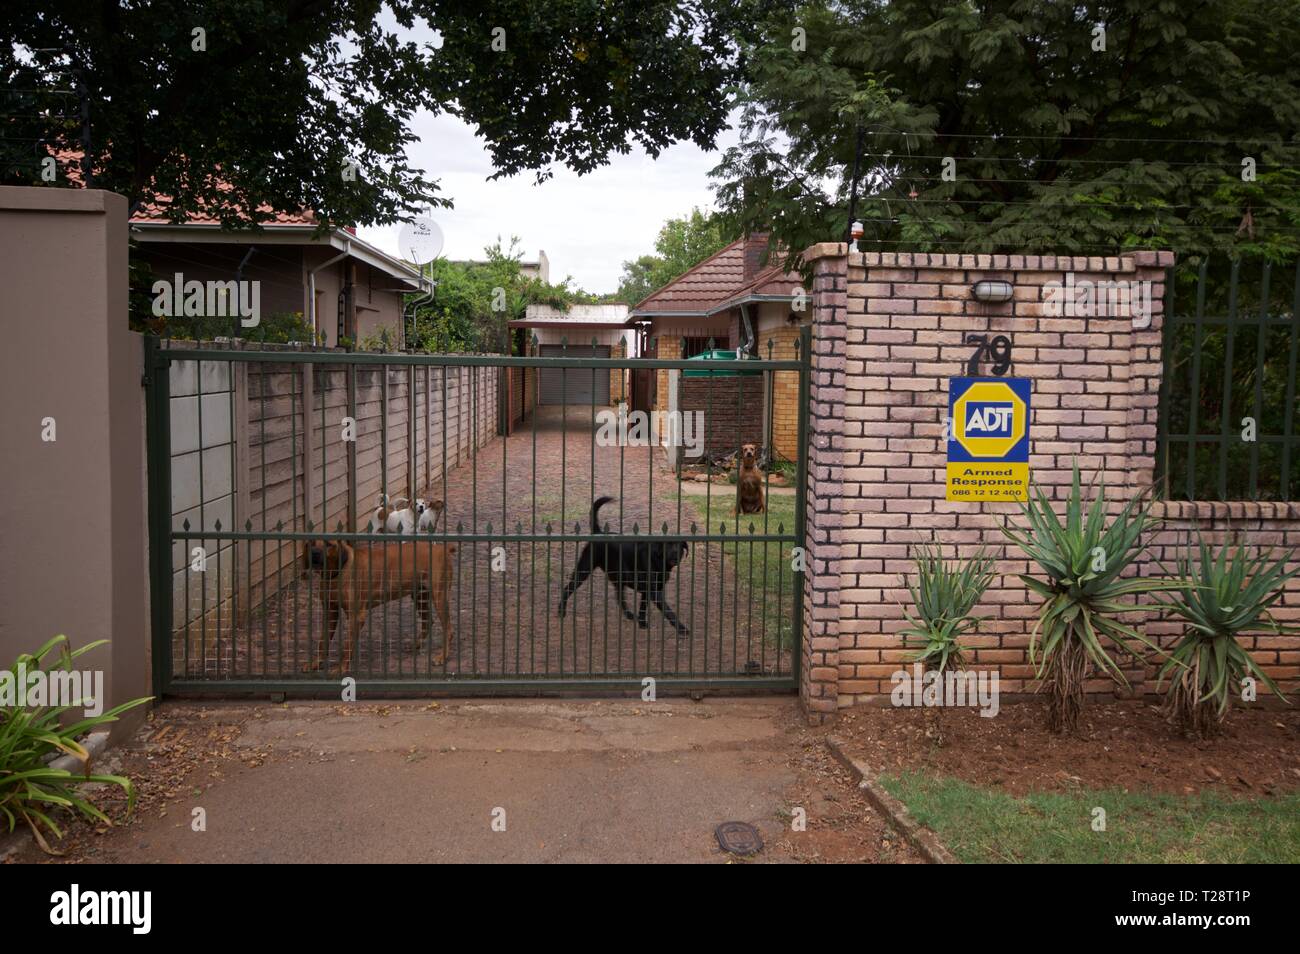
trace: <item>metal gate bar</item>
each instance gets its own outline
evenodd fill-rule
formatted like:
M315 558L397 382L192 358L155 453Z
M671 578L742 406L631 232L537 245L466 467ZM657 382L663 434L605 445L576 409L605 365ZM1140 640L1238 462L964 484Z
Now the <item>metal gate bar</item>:
M348 672L369 693L496 693L640 688L652 676L667 689L790 689L797 685L803 574L787 564L803 535L810 337L806 328L791 358L753 360L374 354L190 346L146 337L149 499L155 692L338 694L339 679L327 669L300 673L327 626L326 581L302 565L301 548L312 540L348 545L369 556L396 553L396 580L405 581L421 547L454 545L451 654L440 665L432 662L443 635L439 622L415 656L422 601L415 590L370 609ZM735 372L739 365L756 377L736 376L736 421L755 400L773 417L775 372L800 374L799 443L793 514L772 524L770 469L763 486L769 506L752 520L726 513L735 488L715 496L713 458L705 453L703 495L683 495L683 482L661 474L656 497L657 447L649 448L631 465L626 441L602 454L597 442L598 376L661 370ZM199 520L173 526L172 372L184 362L195 368L197 413L202 415L204 368L223 365L227 371L232 526L208 519L202 469L198 480ZM681 539L688 555L668 578L665 596L690 631L679 639L663 612L650 608L647 629L625 618L618 590L611 615L610 586L596 573L572 597L566 619L555 619L555 601L586 544L637 544L638 560L648 545ZM437 531L407 537L367 525L376 508L359 491L373 482L376 451L380 494L439 492L446 505ZM590 395L586 405L560 404L558 442L550 423L538 433L545 413L538 396L542 370L561 371L563 394L576 374ZM523 407L531 426L511 437L513 413L497 375L524 368ZM480 480L490 485L499 461L500 515L480 512ZM582 528L594 496L617 498L601 516L607 533ZM193 571L173 554L217 553L215 570ZM328 641L326 667L336 662L351 618ZM218 460L200 422L196 461ZM330 436L346 415L359 431L351 442ZM587 447L573 454L568 443L585 427ZM511 452L531 454L531 460L511 473ZM478 459L493 439L501 441L500 454ZM705 447L714 388L707 388ZM434 466L436 442L441 444L440 481ZM370 416L378 403L377 446ZM241 429L236 423L256 412L257 421ZM496 415L482 405L495 394ZM271 524L273 506L284 516Z

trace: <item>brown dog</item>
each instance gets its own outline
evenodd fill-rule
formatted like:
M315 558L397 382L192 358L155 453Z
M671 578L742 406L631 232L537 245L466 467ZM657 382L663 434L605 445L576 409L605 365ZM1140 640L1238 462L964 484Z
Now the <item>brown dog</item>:
M325 622L314 658L303 666L303 672L315 670L322 666L341 613L346 614L343 655L338 672L345 674L350 670L357 635L364 627L368 611L373 607L401 598L409 593L416 605L420 625L414 652L419 653L426 636L432 636L432 609L437 611L444 635L442 650L432 660L432 665L442 665L447 658L452 636L449 611L449 587L451 580L451 559L456 545L412 540L353 545L342 541L329 541L321 539L304 543L304 565L308 571L314 570L320 573L325 612Z
M757 464L757 447L753 444L745 444L742 448L737 484L738 492L737 513L748 514L762 513L764 509L764 500L762 486L762 472Z

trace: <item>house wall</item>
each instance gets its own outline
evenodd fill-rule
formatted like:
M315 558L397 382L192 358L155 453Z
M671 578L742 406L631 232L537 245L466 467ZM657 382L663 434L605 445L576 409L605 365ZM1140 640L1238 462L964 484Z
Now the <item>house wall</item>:
M304 311L303 273L303 246L199 243L143 240L137 246L136 258L150 265L155 279L173 281L176 273L181 273L186 281L232 281L239 272L239 267L250 247L256 247L242 274L243 279L260 282L260 308L263 315Z
M1057 505L1068 495L1073 460L1090 476L1099 472L1117 508L1153 484L1160 379L1163 284L1170 253L1140 252L1113 258L847 253L843 245L821 245L804 254L814 267L814 329L806 540L811 572L804 576L805 625L801 694L814 721L892 689L891 677L907 659L900 637L912 544L937 542L967 557L983 545L995 555L997 576L976 612L989 617L968 640L975 668L998 670L1004 693L1036 688L1027 649L1039 602L1016 576L1034 569L998 529L1003 520L1020 515L1015 503L950 502L945 499L947 378L965 374L967 332L1008 334L1013 340L1014 375L1033 380L1030 474ZM1300 545L1300 504L1158 504L1156 514L1171 520L1134 572L1154 576L1182 530L1196 527L1222 540L1228 524L1247 529L1252 545ZM1082 318L1044 315L1044 286L1069 272L1081 279L1150 281L1155 312L1148 327L1138 327L1128 315ZM1300 686L1300 636L1246 635L1245 646L1289 695ZM986 276L1013 281L1016 298L1005 305L983 305L970 299L970 284ZM1273 612L1281 622L1300 621L1300 579L1293 579ZM1139 613L1132 621L1167 646L1179 629ZM1122 666L1137 692L1154 690L1152 670L1131 662ZM1085 685L1089 693L1110 694L1115 690L1109 679L1092 678Z
M773 393L770 400L770 442L775 456L790 461L798 459L799 376L797 372L774 372L769 375L773 382ZM797 346L801 325L791 324L787 319L791 312L790 304L765 302L759 304L759 315L756 332L759 340L759 357L777 360L795 360L798 356ZM812 311L806 310L806 314L810 320Z
M704 424L704 455L714 458L737 454L744 443L763 444L763 403L764 383L763 375L742 375L712 378L687 376L683 373L677 376L679 390L676 408L684 413L701 413Z
M264 245L189 242L147 241L140 243L138 258L148 263L157 279L171 280L178 271L187 280L233 281L249 247L256 249L244 268L243 279L260 282L260 302L263 315L297 312L310 319L307 271L338 255L337 249L314 246ZM352 281L357 343L388 328L395 349L401 332L403 295L398 280L363 262L345 259L316 273L317 327L324 331L326 346L338 345L338 294L345 275ZM255 328L245 334L256 339Z
M659 316L652 319L649 333L651 357L670 358L680 358L683 339L689 337L714 337L719 348L732 348L730 317L724 314L707 318ZM666 411L669 407L669 373L665 368L655 371L656 380L654 411Z
M338 295L347 259L319 270L315 276L315 297L317 312L317 329L324 334L323 344L328 347L338 346ZM317 267L339 254L337 250L331 248L310 247L303 249L303 267L299 284L303 313L310 321L310 297L308 275L310 269Z
M598 345L607 345L612 347L626 339L627 330L618 326L610 329L567 329L556 327L541 328L529 329L529 334L536 334L539 345L558 345L567 339L568 344L574 346L589 346L594 338Z
M400 287L398 280L365 263L354 263L354 301L358 345L369 336L377 337L382 330L387 330L394 350L400 345L403 328L402 308L404 299L404 291L390 291Z

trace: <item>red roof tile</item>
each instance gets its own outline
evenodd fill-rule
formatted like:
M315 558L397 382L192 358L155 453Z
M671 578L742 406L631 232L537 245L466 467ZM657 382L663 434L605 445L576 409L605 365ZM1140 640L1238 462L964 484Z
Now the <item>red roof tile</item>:
M770 265L747 282L744 277L744 254L745 238L740 238L685 272L668 284L636 304L631 311L635 317L680 312L705 315L716 311L724 304L749 294L789 295L791 287L803 285L799 274L786 272L779 264Z
M260 211L271 213L271 217L261 222L263 226L289 225L298 226L316 226L317 222L311 210L305 209L294 212L274 212L266 205L260 207ZM162 223L170 222L167 216L168 197L163 196L156 202L143 204L129 220L133 223L157 222ZM81 150L54 150L54 155L68 177L69 182L82 185ZM220 225L220 219L203 211L190 215L181 222L186 225ZM229 192L232 188L228 183L218 182L218 189Z

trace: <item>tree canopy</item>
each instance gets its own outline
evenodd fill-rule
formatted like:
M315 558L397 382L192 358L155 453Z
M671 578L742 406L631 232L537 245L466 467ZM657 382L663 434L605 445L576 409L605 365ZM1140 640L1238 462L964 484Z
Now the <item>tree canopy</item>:
M506 2L499 0L206 0L46 4L13 0L0 6L0 69L8 97L0 140L0 182L40 182L40 160L51 150L80 150L84 118L88 119L92 184L125 194L134 205L166 197L171 220L179 222L201 208L231 228L269 219L275 211L313 210L322 224L385 224L450 200L405 157L417 113L449 113L474 126L487 142L498 176L532 170L543 178L557 162L586 173L637 143L653 156L676 140L711 147L730 109L724 89L739 64L735 35L744 35L748 19L729 0L671 0Z
M439 259L426 268L426 274L437 283L437 294L432 302L415 306L410 343L421 350L441 353L464 352L510 352L506 322L524 318L528 304L548 304L562 310L575 303L596 303L600 299L574 286L572 278L568 277L558 284L551 284L524 274L521 269L522 254L517 237L506 246L500 240L484 249L484 261L460 262Z
M716 168L718 204L747 230L771 226L778 240L794 253L820 240L846 240L854 153L861 138L862 177L856 216L866 227L864 247L883 250L1112 252L1126 247L1173 248L1182 256L1218 251L1277 260L1293 256L1300 243L1300 4L1292 0L1122 0L1051 3L1026 0L843 0L811 3L765 21L762 41L747 49L748 80L742 96L742 140Z
M655 252L624 263L616 299L634 305L699 262L718 251L734 239L720 215L694 208L688 216L666 220L655 241Z

